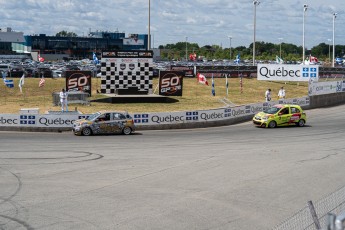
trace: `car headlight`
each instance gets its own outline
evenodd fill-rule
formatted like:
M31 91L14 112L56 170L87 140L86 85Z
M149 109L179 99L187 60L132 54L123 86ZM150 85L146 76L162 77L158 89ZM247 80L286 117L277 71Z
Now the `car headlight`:
M268 119L268 117L262 117L262 121L267 121Z

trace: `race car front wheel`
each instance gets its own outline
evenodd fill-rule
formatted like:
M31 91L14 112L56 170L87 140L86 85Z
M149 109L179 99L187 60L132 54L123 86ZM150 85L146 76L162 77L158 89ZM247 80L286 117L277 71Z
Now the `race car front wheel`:
M277 125L278 124L274 121L270 121L272 122L269 122L268 127L271 128L275 128Z
M82 130L82 134L85 136L89 136L93 133L92 132L90 128L85 128Z

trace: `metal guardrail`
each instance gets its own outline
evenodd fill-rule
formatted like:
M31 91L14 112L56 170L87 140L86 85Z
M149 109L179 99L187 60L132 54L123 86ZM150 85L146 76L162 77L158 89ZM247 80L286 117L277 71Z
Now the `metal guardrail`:
M84 92L68 92L67 95L67 103L70 104L86 104L86 105L90 104L89 98L89 94ZM53 94L52 92L53 102L53 106L57 106L61 105L60 101L59 92L54 92Z

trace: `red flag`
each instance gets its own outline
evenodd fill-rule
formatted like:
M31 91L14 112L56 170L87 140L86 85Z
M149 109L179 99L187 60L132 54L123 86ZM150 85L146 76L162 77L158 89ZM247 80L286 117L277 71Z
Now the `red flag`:
M38 61L40 62L44 62L44 58L39 55L41 54L38 54Z
M199 83L207 85L209 85L205 76L199 73L197 75L197 79Z

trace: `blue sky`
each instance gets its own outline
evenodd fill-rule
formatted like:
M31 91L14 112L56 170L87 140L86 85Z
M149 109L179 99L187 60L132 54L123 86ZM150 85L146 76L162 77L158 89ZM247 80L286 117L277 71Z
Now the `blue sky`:
M54 35L58 32L64 30L86 36L90 30L118 31L128 33L148 34L148 24L149 0L16 0L12 1L6 0L0 0L0 15L1 27L10 27L14 30L21 31L26 35L44 33L48 35ZM228 36L232 36L231 46L236 47L242 45L248 47L253 41L254 8L253 0L151 0L151 33L153 37L151 46L156 47L170 43L183 42L187 39L188 42L197 43L201 46L206 45L219 45L225 48L230 47L230 40ZM323 42L329 43L328 39L333 39L333 12L338 13L335 23L335 44L345 45L345 0L261 0L256 9L256 41L272 42L277 44L281 42L292 43L302 47L303 5L308 4L308 9L305 15L305 45L308 49Z

